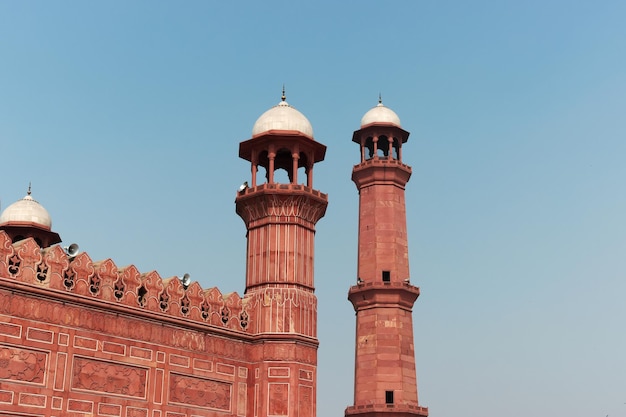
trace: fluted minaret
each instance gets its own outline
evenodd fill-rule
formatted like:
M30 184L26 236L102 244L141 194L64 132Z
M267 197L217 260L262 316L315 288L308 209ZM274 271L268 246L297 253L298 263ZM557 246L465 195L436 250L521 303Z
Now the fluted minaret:
M353 141L360 145L361 162L353 167L352 178L359 192L358 278L357 285L351 287L348 296L356 312L355 384L354 391L354 405L346 408L345 416L394 416L428 416L428 408L419 406L415 362L412 316L412 308L419 294L419 288L410 283L405 200L405 187L411 175L411 168L402 162L402 146L407 140L410 133L402 129L397 114L380 103L363 116L360 129L354 132Z
M260 362L255 377L258 382L254 394L254 417L283 416L314 417L316 404L317 332L317 300L314 294L314 248L315 226L318 220L324 216L327 205L327 195L313 189L313 166L324 159L326 147L314 140L311 125L304 115L286 103L283 91L282 101L262 115L254 125L252 138L240 143L239 157L251 162L251 180L242 186L236 197L236 212L246 223L247 237L246 297L253 307L250 325L258 337L258 357ZM288 183L276 183L275 172L280 169L287 171ZM264 169L265 175L258 171Z

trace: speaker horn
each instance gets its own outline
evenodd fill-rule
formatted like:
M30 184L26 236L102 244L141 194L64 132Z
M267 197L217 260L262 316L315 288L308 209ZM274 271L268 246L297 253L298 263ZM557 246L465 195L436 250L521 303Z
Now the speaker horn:
M79 252L79 245L75 243L73 243L66 247L64 247L64 249L67 255L71 257L75 257Z
M187 289L191 282L190 274L186 273L185 273L183 277L181 278L181 282L184 288Z

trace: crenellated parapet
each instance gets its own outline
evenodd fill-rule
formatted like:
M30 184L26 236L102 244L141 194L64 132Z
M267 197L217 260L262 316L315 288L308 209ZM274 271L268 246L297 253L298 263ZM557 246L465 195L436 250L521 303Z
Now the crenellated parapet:
M42 249L32 237L12 244L10 238L4 231L0 231L0 286L12 286L28 293L29 288L46 297L68 299L77 304L87 304L105 309L112 308L134 314L140 311L149 313L153 319L166 318L175 319L185 322L194 322L239 332L253 333L251 316L256 300L250 297L241 298L237 293L222 294L217 288L203 289L196 281L186 288L177 277L163 279L156 271L142 273L133 265L120 268L110 259L93 262L87 253L83 252L74 257L70 256L58 245Z

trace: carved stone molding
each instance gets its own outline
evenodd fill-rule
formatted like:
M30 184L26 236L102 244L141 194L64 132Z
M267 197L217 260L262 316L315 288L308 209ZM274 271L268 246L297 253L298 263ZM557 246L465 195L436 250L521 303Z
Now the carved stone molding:
M256 195L253 194L248 198L238 201L237 208L237 212L242 218L248 227L253 227L253 223L263 219L270 219L274 221L300 223L311 228L324 216L327 205L327 200L317 197L312 194L304 193L295 195L291 194L280 194L264 193Z
M147 341L152 343L204 352L209 351L214 347L219 350L216 354L229 356L235 359L245 359L244 342L216 336L208 331L198 331L185 329L144 320L91 309L55 301L21 295L0 289L0 313L46 323L85 329L119 337Z

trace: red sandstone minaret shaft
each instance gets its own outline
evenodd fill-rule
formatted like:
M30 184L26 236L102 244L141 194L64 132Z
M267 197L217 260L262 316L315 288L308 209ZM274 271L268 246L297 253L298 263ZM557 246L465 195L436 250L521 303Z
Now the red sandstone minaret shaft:
M312 128L305 116L286 103L284 93L281 103L264 113L254 125L252 138L240 143L239 157L251 162L251 182L242 186L236 197L236 210L245 222L247 234L246 299L252 313L249 324L257 335L257 352L254 356L259 360L254 373L255 383L254 398L248 402L255 412L248 413L257 417L280 416L316 417L317 315L317 300L314 294L314 240L316 223L326 213L327 195L313 189L313 166L324 159L326 147L314 140ZM288 179L288 183L276 183L275 174L278 169L285 169ZM259 178L259 168L265 169L265 178Z
M383 416L428 416L427 408L419 406L418 401L412 318L412 307L419 294L419 288L410 284L405 201L405 186L411 176L411 168L402 162L402 144L407 141L409 133L401 128L398 116L379 101L379 105L366 113L361 122L361 129L354 132L353 141L359 144L361 149L361 162L353 167L352 178L359 192L358 284L350 288L348 297L356 310L356 333L354 405L346 409L346 416L378 417Z

